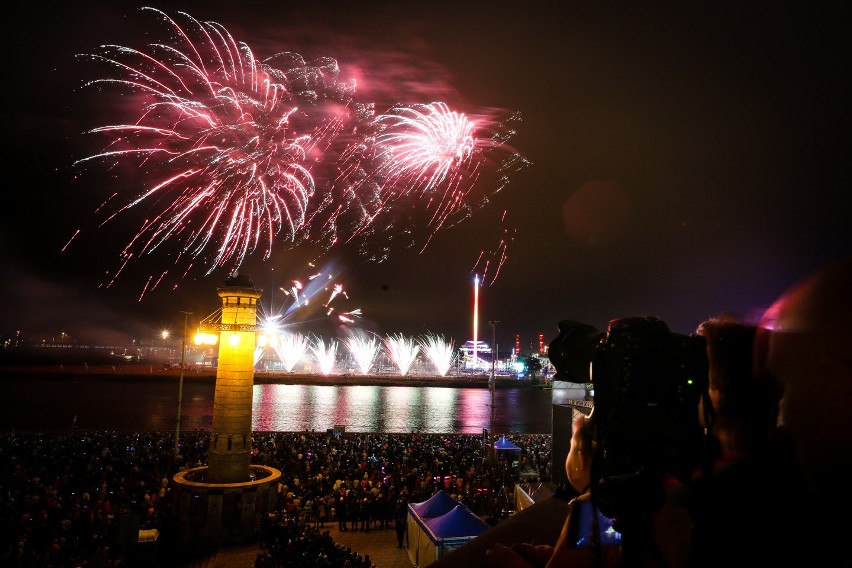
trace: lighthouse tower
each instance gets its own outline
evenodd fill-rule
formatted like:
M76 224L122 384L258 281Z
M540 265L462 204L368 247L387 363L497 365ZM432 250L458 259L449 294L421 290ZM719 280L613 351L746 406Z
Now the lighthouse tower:
M252 423L252 397L254 374L254 353L256 345L257 315L257 303L262 291L256 288L247 276L237 275L226 280L225 286L218 288L217 292L222 301L218 363L214 400L213 420L208 462L210 483L234 483L249 481Z
M257 303L261 293L247 276L236 275L226 279L224 286L216 290L222 301L221 319L218 323L202 322L199 331L218 333L219 354L214 395L213 415L207 465L175 473L173 520L178 536L188 550L205 550L209 547L249 542L258 538L258 529L277 501L276 487L281 477L281 471L268 466L250 463L251 451L254 356L257 328Z

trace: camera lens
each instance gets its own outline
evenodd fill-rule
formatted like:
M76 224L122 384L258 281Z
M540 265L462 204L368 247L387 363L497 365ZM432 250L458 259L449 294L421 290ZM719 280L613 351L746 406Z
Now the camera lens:
M590 371L590 363L596 348L603 335L593 326L572 320L563 320L558 323L559 335L549 344L548 357L557 371L553 378L558 381L563 381L583 384L591 382Z

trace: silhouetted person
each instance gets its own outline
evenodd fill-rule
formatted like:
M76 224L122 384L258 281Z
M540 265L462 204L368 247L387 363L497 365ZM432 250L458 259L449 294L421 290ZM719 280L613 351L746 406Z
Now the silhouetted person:
M845 537L852 526L852 483L849 478L852 468L852 256L832 264L788 289L765 313L760 326L767 334L765 338L766 371L778 381L783 392L779 410L779 427L787 432L805 482L805 493L801 498L787 497L789 517L785 519L793 528L797 556L787 560L807 562L813 566L852 566L852 553ZM791 547L790 543L776 542L783 550Z
M777 497L792 491L798 485L792 476L795 468L776 447L773 439L777 417L778 389L774 382L757 374L754 356L757 327L729 319L710 319L698 326L698 334L705 338L708 361L709 395L714 413L708 421L702 401L701 416L709 428L704 468L690 487L689 509L694 525L691 545L691 566L750 565L761 564L765 554L754 541L764 539L760 524L756 525L755 520L787 505Z
M852 288L852 257L835 263L789 288L762 316L754 343L755 379L772 381L781 396L774 409L778 421L763 443L709 480L696 484L692 502L696 528L693 567L800 566L838 567L852 566L852 555L843 535L849 532L852 491L848 476L852 468ZM754 425L766 416L764 407L753 408Z
M404 542L407 526L407 520L408 512L407 501L404 497L400 497L397 502L394 515L395 521L395 527L398 544L398 548L404 548Z

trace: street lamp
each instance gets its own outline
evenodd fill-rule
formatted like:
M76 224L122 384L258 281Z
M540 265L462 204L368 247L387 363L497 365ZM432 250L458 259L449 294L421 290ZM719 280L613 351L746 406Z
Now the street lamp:
M181 418L182 396L184 373L187 326L188 316L192 314L192 312L180 311L185 316L183 333L182 338L182 344L179 381L179 387L177 403L176 429L175 436L175 457L179 456L179 441Z
M490 385L491 387L491 404L490 427L493 436L494 432L495 396L496 376L496 360L498 352L496 341L496 327L500 320L489 320L489 323L492 327L492 368Z
M160 348L155 350L157 355L163 356L167 356L168 351L166 347L166 341L170 334L169 330L164 329L160 333L161 339Z

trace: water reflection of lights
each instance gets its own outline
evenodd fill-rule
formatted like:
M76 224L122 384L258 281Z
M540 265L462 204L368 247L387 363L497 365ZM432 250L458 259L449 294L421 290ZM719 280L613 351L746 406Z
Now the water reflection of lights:
M490 421L490 394L488 390L484 389L460 389L461 392L459 404L459 416L464 417L465 422L464 427L475 424L482 424L487 426ZM480 427L478 432L482 432L482 427Z
M253 388L253 431L295 432L309 430L323 432L338 425L346 426L346 432L429 433L450 433L479 434L489 426L490 400L488 389L477 388L407 387L366 386L354 385L341 386L258 384ZM498 414L505 427L511 425L512 431L535 433L550 432L551 393L543 390L520 393L501 393L497 403L506 398ZM541 399L538 409L531 405L530 398ZM513 406L511 410L505 408L506 404Z
M362 431L382 431L384 426L379 423L383 418L383 414L379 408L379 388L375 386L365 386L359 385L349 387L348 392L350 405L359 419L357 424L353 424L352 426Z
M282 431L276 426L280 421L282 412L288 414L288 421L291 425L290 431L299 431L307 429L304 418L306 405L304 403L305 389L300 385L273 384L275 385L262 385L266 388L259 388L261 385L254 385L253 391L252 430L257 431ZM260 391L263 391L263 395L259 395Z
M390 430L403 432L411 430L411 424L414 422L410 413L413 407L410 400L416 391L414 387L399 387L387 391L386 402L388 418L385 423L385 427Z
M454 429L454 420L457 413L456 409L457 389L449 388L435 388L426 391L426 408L425 421L439 431L446 432L452 432Z

